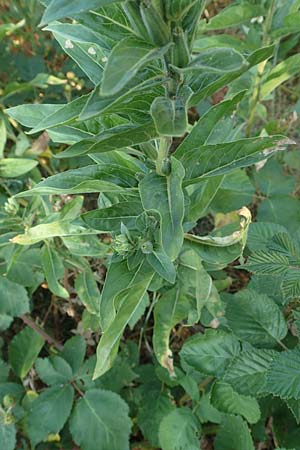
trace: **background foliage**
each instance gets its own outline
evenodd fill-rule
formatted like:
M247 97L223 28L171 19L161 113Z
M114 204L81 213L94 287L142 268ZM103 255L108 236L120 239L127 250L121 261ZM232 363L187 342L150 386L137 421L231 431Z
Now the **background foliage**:
M300 449L300 348L300 223L299 190L300 159L298 150L300 1L296 0L265 0L207 1L191 40L201 1L166 2L165 16L190 31L186 38L179 26L165 31L163 22L156 29L146 7L149 2L142 2L143 22L129 20L128 10L134 2L86 1L46 1L13 1L1 1L0 64L4 69L0 75L0 328L1 332L0 387L0 447L6 450L84 450L207 449L211 450ZM172 92L172 79L180 87L167 99L164 88ZM173 137L170 159L164 150ZM162 59L174 68L167 75ZM188 47L193 49L193 62L190 58ZM155 0L156 12L162 4Z

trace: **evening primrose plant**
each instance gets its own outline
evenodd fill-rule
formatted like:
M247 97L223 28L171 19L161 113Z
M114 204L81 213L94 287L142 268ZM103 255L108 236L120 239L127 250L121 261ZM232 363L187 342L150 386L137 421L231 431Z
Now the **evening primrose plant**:
M86 343L81 336L72 337L63 346L55 344L49 357L37 358L44 344L40 327L24 328L13 340L9 348L10 364L16 377L24 381L33 367L46 388L38 395L17 382L3 390L0 428L7 450L14 450L16 422L32 448L45 449L44 440L62 440L67 450L74 442L84 450L128 450L131 426L130 414L134 419L133 437L137 426L151 446L165 450L199 449L201 435L210 434L206 424L217 424L216 450L254 450L249 426L264 421L268 414L268 399L272 393L281 397L299 420L299 389L295 387L300 367L299 351L282 342L289 332L284 311L273 299L250 288L235 294L219 294L229 283L222 272L229 264L251 269L255 256L245 266L243 256L252 214L244 205L219 217L215 227L199 234L199 225L232 174L243 176L243 168L262 162L291 143L281 134L250 136L254 121L251 113L246 132L237 111L241 103L249 102L247 87L237 88L248 74L257 89L257 66L266 65L275 52L271 41L258 46L205 34L221 27L217 15L206 25L204 0L72 0L44 1L45 11L40 25L53 35L67 55L74 60L93 86L92 91L64 104L26 104L6 109L8 115L28 129L28 135L38 135L46 130L51 140L61 149L54 157L69 168L37 182L30 180L30 189L18 193L7 203L6 210L10 215L19 202L40 202L49 214L36 214L23 232L9 237L13 248L38 250L48 288L58 298L69 299L67 269L73 269L75 291L87 310L86 320L101 335L95 356L85 359ZM128 326L132 328L141 320L143 331L153 316L153 343L145 342L154 360L153 365L138 365L141 342L124 345L123 338ZM7 328L14 317L22 316L30 310L26 290L2 275L0 288L13 295L18 294L23 303L3 311L3 329ZM236 2L236 9L222 13L233 26L248 23L258 15L256 2ZM180 322L193 335L173 354L170 334ZM96 258L104 262L107 270L101 292L92 266ZM293 367L287 370L288 384L281 377L280 360L288 361L288 354L293 356ZM57 212L50 209L51 200L68 196L68 202ZM233 88L212 106L208 106L208 99L228 86ZM259 15L269 17L269 2L260 2ZM30 348L30 357L17 359L21 348ZM250 98L251 111L255 110L261 98ZM289 244L287 235L283 244L277 242L276 253ZM266 400L264 410L258 401L260 397ZM6 385L10 368L5 365Z

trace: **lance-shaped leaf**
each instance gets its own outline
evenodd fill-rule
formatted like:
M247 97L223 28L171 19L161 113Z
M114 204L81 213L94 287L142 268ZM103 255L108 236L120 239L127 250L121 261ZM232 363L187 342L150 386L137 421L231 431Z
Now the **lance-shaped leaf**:
M262 86L261 94L264 99L279 86L288 80L292 77L299 73L300 55L297 54L287 58L272 69Z
M153 344L156 357L161 365L167 369L171 376L175 376L173 361L173 355L169 345L169 336L171 331L174 326L187 317L190 307L190 302L187 296L183 294L178 286L168 291L161 296L155 306L154 313L154 325Z
M77 275L75 282L75 288L78 295L80 299L87 309L91 314L99 315L100 305L100 292L94 275L91 270L86 270Z
M56 251L49 246L45 245L42 250L42 262L45 275L50 291L54 294L60 297L65 298L69 298L69 293L64 287L59 284L58 280L64 277L64 267L60 258Z
M199 120L192 129L188 136L183 140L177 148L174 154L176 158L181 159L191 147L195 147L196 144L198 147L206 144L209 138L212 133L224 118L229 117L233 114L239 103L245 95L245 91L242 91L234 96L232 99L226 100L210 108Z
M97 349L97 361L93 378L96 379L102 375L110 369L118 351L119 343L125 328L139 307L143 299L149 285L153 277L153 272L149 272L147 276L140 282L131 286L116 296L115 303L117 310L114 318L106 330L104 331Z
M191 302L188 318L188 323L191 325L198 322L200 319L202 308L206 305L213 288L212 279L203 266L201 257L199 256L197 252L189 247L185 247L179 258L178 275L178 284L181 291L181 295L185 295Z
M69 103L62 105L56 105L60 108L51 114L45 117L37 124L33 128L28 134L34 134L43 130L68 123L78 117L87 101L88 97L87 95L78 98Z
M170 175L166 176L160 176L154 172L146 175L140 183L140 194L143 205L146 210L157 210L161 217L161 233L162 245L166 253L172 260L176 259L183 243L183 232L184 204L184 197L182 187L182 183L184 175L184 171L182 165L175 158L171 158L172 169Z
M174 283L176 276L176 271L174 266L172 262L168 256L163 249L159 249L152 252L146 255L146 260L150 265L156 272L160 276L170 283Z
M157 48L146 42L135 37L127 37L117 44L113 49L109 57L105 67L100 91L102 95L107 96L116 94L126 86L129 81L134 77L141 68L150 62L163 56L171 45L167 45L161 48Z
M41 25L44 25L48 23L58 19L67 17L71 17L82 12L94 9L98 9L102 7L116 2L118 0L51 0L45 11L41 21Z
M80 447L86 450L120 450L129 450L129 439L131 427L131 421L129 417L129 408L123 399L115 393L98 389L91 389L81 398L77 402L71 417L70 424L70 430L74 440Z
M188 86L184 86L178 93L175 98L160 97L156 97L151 106L150 112L155 124L157 130L160 135L167 136L182 136L186 131L188 126L187 105L193 91Z
M223 413L228 414L234 414L243 416L248 422L252 424L257 422L260 417L260 410L259 405L256 399L252 397L238 394L230 385L221 381L217 381L214 385L211 392L211 402L213 406Z
M0 159L0 177L7 178L15 178L25 174L29 172L37 166L38 162L34 160L22 158L6 158L4 159Z
M188 185L197 182L202 178L229 173L238 168L248 166L272 156L275 152L284 150L286 146L293 143L282 136L273 136L271 137L260 137L244 139L231 142L227 142L219 144L198 145L197 140L191 140L187 151L180 156L180 160L186 172L186 180L185 184Z
M253 345L259 347L274 347L287 335L287 326L283 315L276 303L264 294L260 294L250 289L247 289L239 292L230 298L227 304L226 311L226 316L229 326L238 337L249 342Z
M53 34L65 53L73 59L76 63L88 77L94 85L98 85L101 81L104 67L104 62L107 56L107 51L102 49L100 46L94 43L86 42L78 42L77 38L76 40L67 39L61 34L60 30L56 29ZM75 26L78 24L67 24L70 26ZM63 26L67 25L64 22Z
M191 82L191 86L194 91L195 92L190 101L190 106L195 106L204 98L206 98L216 92L224 86L227 86L231 82L241 76L241 75L252 67L273 56L274 52L274 45L263 47L250 54L247 59L248 65L244 64L240 69L230 73L218 73L201 71L199 74L195 74Z
M180 73L201 72L207 73L208 72L221 74L239 71L244 67L242 66L248 67L249 64L242 54L238 52L232 48L218 48L208 49L203 51L197 56L193 59L189 65L184 68L173 68Z
M107 130L94 137L83 140L73 145L63 152L55 156L58 158L69 158L88 154L109 152L115 150L122 149L128 146L132 146L146 142L147 142L157 137L157 132L153 123L145 123L141 125L122 125Z
M109 207L96 210L86 213L82 215L82 219L92 228L98 230L102 232L120 232L122 222L129 230L135 228L136 218L144 211L140 202L134 201L123 202L117 203Z
M121 167L115 164L97 164L70 170L52 176L47 178L36 185L32 189L22 192L16 196L21 197L36 195L48 195L77 194L99 192L120 192L124 190L123 188L132 188L137 185L137 181L135 177L135 173L131 170L125 167Z
M202 26L205 31L212 30L219 30L231 27L237 26L243 23L248 22L253 18L265 14L265 8L259 4L251 5L249 2L244 4L237 4L231 5L225 8L220 12L216 15L210 18L209 22Z
M43 224L41 224L34 227L28 229L25 234L18 235L11 239L11 242L21 245L32 245L43 240L56 237L80 236L97 234L98 231L90 229L86 227L84 222L78 221L74 223L70 223L70 220L64 220Z
M188 367L208 375L221 376L225 371L225 370L232 358L239 354L240 350L240 346L239 342L235 336L222 330L215 330L209 329L203 334L197 334L186 341L180 353L181 361Z
M45 119L49 116L57 112L61 109L62 105L58 104L23 104L25 105L20 105L6 109L5 112L11 117L17 121L22 125L29 128L33 128L39 124L41 120Z
M162 85L163 81L167 81L163 77L153 74L153 77L146 80L133 78L126 87L116 94L109 96L104 96L100 94L100 88L98 87L91 93L86 105L83 110L80 116L79 120L86 120L101 114L110 114L115 113L120 114L122 113L131 115L136 114L140 121L145 115L145 119L149 119L149 112L151 104L156 97L163 94L163 89Z
M137 284L144 280L149 272L149 265L141 263L137 269L133 270L129 270L128 265L126 260L123 261L111 262L109 266L101 296L100 303L100 314L101 326L103 330L107 329L114 318L116 313L115 304L116 304L115 299L120 292L125 290L132 285Z
M189 408L184 407L182 408L177 408L162 419L159 429L159 439L162 450L179 450L184 449L195 450L199 450L201 428L196 417Z

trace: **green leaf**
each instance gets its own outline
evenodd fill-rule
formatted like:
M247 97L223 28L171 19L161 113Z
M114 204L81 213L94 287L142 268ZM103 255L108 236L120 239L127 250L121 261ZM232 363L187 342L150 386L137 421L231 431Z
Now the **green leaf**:
M20 105L6 109L5 112L11 117L22 125L29 128L33 128L36 126L44 119L60 110L61 105L53 104L23 104L25 105Z
M171 166L172 164L171 174L167 176L161 176L153 172L143 178L139 186L141 198L145 210L157 210L161 217L161 229L162 245L165 251L172 261L176 259L183 243L183 230L184 206L184 196L182 188L182 182L184 175L184 171L181 163L174 158L171 158Z
M102 95L107 96L114 95L124 88L131 79L136 76L137 72L144 66L155 59L161 58L169 48L169 45L160 48L156 48L142 40L135 37L126 37L114 47L109 57L105 67L100 91Z
M243 351L232 360L227 369L224 375L223 380L231 385L238 393L246 395L255 395L255 396L264 391L266 380L266 375L273 359L276 355L276 352L272 350L258 349L253 349L250 351Z
M173 327L188 316L190 305L188 298L181 293L179 289L176 287L161 295L156 304L154 310L154 321L153 342L154 352L160 364L167 369L172 376L174 376L173 359L172 351L169 347L169 336Z
M62 105L58 105L59 109L53 113L48 116L44 118L36 125L33 128L28 134L34 134L49 128L68 123L78 117L87 101L88 96L82 96L69 103Z
M135 313L144 297L150 283L153 277L153 273L150 271L143 281L132 285L128 288L118 294L115 299L115 305L118 305L115 316L110 324L103 333L99 344L97 348L97 363L94 374L94 379L99 377L109 370L116 355L119 345L120 340L126 326Z
M155 447L160 447L159 438L159 431L160 425L165 416L166 416L175 409L170 397L167 392L162 389L160 385L155 387L145 385L146 392L143 393L141 406L138 411L137 422L145 438Z
M33 446L46 439L49 434L56 434L62 429L70 414L73 402L74 394L73 387L69 385L63 386L55 386L47 389L32 402L30 409L25 419L25 427Z
M259 405L256 399L252 397L238 394L229 384L219 381L214 384L211 393L211 402L213 406L223 413L230 414L234 414L243 416L249 423L253 424L257 422L260 418L260 410Z
M55 20L66 17L71 17L82 12L94 9L99 9L99 8L113 3L118 0L51 0L47 7L42 18L41 25L44 25Z
M24 197L34 195L48 195L77 194L99 192L109 192L116 193L120 192L125 188L132 188L137 185L137 181L132 171L124 167L121 167L114 164L105 164L101 165L96 164L60 173L47 178L39 183L33 188L18 195Z
M197 334L187 340L183 346L180 355L181 359L187 366L200 372L209 375L219 376L223 374L226 368L233 357L239 354L240 350L240 343L234 335L221 330L206 330L205 334Z
M155 270L157 274L163 278L168 282L174 284L176 277L176 271L174 266L171 260L164 251L165 250L161 249L157 251L154 250L152 253L146 255L146 259L150 266Z
M80 68L87 76L91 80L94 85L98 85L102 78L104 63L106 59L107 52L94 42L80 42L76 39L65 38L63 33L61 33L61 29L57 29L52 32L54 36L65 53L73 59ZM79 26L78 24L53 24L56 25L62 25L64 28L66 25L74 27ZM46 28L46 30L53 28L51 26ZM80 97L78 101L79 102L82 97ZM87 38L89 37L87 33ZM82 105L82 110L84 105Z
M190 106L194 106L198 105L201 100L208 97L216 92L223 87L228 85L229 83L238 78L252 67L269 58L274 55L274 45L272 45L267 47L263 47L256 50L248 56L247 61L249 65L244 64L239 70L229 73L225 74L219 73L208 73L201 71L200 74L197 74L192 81L191 86L195 93L191 99Z
M272 137L260 137L244 139L231 142L226 142L219 144L203 145L199 145L197 140L193 139L189 140L189 145L185 152L180 151L180 160L186 172L186 184L191 184L197 182L202 178L225 174L231 172L236 169L241 167L245 167L267 158L278 151L282 150L284 146L291 143L281 136L274 136ZM177 158L177 151L175 154Z
M142 282L148 276L149 268L146 264L141 264L136 270L129 270L126 259L122 261L114 262L110 263L101 295L100 304L100 317L102 329L105 330L110 324L115 316L116 311L115 308L117 295L121 292L124 291L132 285Z
M237 416L224 416L221 426L217 434L215 441L215 450L254 450L254 446L250 432L246 423L241 417Z
M132 146L146 142L147 142L157 137L157 132L153 123L146 122L141 125L132 124L128 125L123 125L108 129L92 138L85 139L76 143L63 152L56 155L57 158L71 158L87 154L102 153L108 152L120 149L123 149L128 146Z
M21 316L29 311L29 300L26 289L19 285L8 280L4 277L0 275L0 295L1 299L0 306L0 331L4 330L8 328L14 317Z
M203 25L203 29L206 31L211 30L218 30L237 26L246 22L250 22L251 19L265 14L265 8L257 4L250 4L250 2L245 2L242 4L238 4L230 5L222 10L216 15L211 18L207 24Z
M134 229L137 217L144 211L140 202L134 201L127 201L123 202L117 203L107 208L104 208L88 212L82 215L83 221L87 223L91 227L101 232L115 232L120 233L121 224L123 223L128 229Z
M159 429L159 439L162 450L199 450L199 441L201 428L195 416L190 409L185 407L183 408L177 408L162 419Z
M15 447L16 443L16 429L14 424L5 424L4 421L4 417L3 417L5 413L0 412L0 447L6 450L13 450L17 447Z
M21 245L31 245L44 240L55 237L82 236L93 234L97 234L97 231L86 228L84 222L78 221L74 224L70 223L70 220L64 220L43 224L37 225L34 227L28 229L25 234L18 235L11 239L11 242Z
M300 399L300 351L299 347L294 349L280 353L276 356L271 364L267 374L266 392L267 392L285 399Z
M26 327L13 338L9 345L8 353L9 357L9 362L15 373L23 380L27 374L32 367L42 348L44 344L44 340L37 332L30 328Z
M197 72L225 74L241 70L243 66L247 67L249 65L247 61L243 56L243 55L232 48L226 48L222 47L220 48L216 48L203 50L199 55L195 57L189 65L184 68L176 68L174 69L180 73L190 73Z
M190 303L190 308L188 316L188 324L191 325L199 321L203 307L207 305L210 296L213 290L213 284L210 276L206 271L203 266L201 258L196 251L188 247L185 247L179 257L178 276L178 282L182 295L186 296ZM191 307L193 305L193 310Z
M82 336L78 335L70 338L64 345L60 355L64 360L68 362L73 371L73 375L77 374L80 368L83 363L86 352L86 341Z
M273 68L267 77L262 86L261 93L262 99L264 99L280 85L299 73L300 55L296 53L296 55L291 56L280 63Z
M245 91L242 91L234 96L232 99L226 100L210 108L199 120L193 127L191 131L187 137L183 140L177 148L175 154L177 158L180 158L192 147L203 145L207 142L210 136L216 128L219 123L227 117L231 116L237 107L238 103L241 101L245 94Z
M150 112L155 124L158 133L163 136L182 136L186 131L188 127L187 105L193 91L188 86L184 86L178 93L175 98L159 97L155 98L151 106Z
M281 254L274 251L270 251L258 250L249 257L246 264L242 266L244 268L254 273L264 275L269 275L267 274L276 275L282 275L286 274L290 266L289 258Z
M86 450L120 450L129 450L129 438L131 426L131 421L128 416L129 410L128 406L120 396L112 392L106 391L99 389L92 389L87 392L84 397L79 399L72 414L70 422L70 430L75 442Z
M36 363L36 369L39 376L43 382L51 386L54 385L62 385L68 382L72 379L73 373L71 368L67 361L59 356L53 356L45 359L39 358Z
M7 178L14 178L25 174L29 172L38 165L38 162L30 159L20 158L6 158L0 160L0 177Z
M249 289L245 289L237 293L228 300L226 308L226 317L230 328L238 337L258 347L274 347L287 335L287 326L283 315L276 303L268 297Z
M239 225L237 221L233 221L228 228L226 226L218 230L218 229L210 235L205 236L193 235L189 233L185 233L185 244L191 246L198 254L206 264L204 265L212 270L221 269L231 262L240 257L244 249L246 242L248 229L251 219L251 212L245 207L238 211L238 214L233 214L234 217L239 220ZM228 229L232 232L228 235Z
M63 278L64 274L64 268L61 260L57 252L47 245L45 245L42 250L42 262L46 278L49 288L53 293L59 297L65 298L69 298L69 294L67 290L59 284L58 279Z
M99 315L100 305L100 292L94 275L91 270L86 270L83 272L79 273L75 281L75 289L80 299L87 309L91 314Z

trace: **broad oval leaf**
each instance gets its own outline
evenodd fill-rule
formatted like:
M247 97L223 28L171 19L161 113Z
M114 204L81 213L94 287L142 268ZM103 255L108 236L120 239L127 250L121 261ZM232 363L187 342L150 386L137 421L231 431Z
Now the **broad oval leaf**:
M34 446L46 439L49 434L56 434L62 429L70 414L74 397L74 392L73 387L69 385L63 386L55 386L47 389L40 394L32 403L29 411L25 419L25 424L27 432L33 446Z
M248 427L245 421L239 416L231 416L229 415L224 417L220 428L217 434L215 441L215 450L254 450L254 446L252 438Z
M112 392L99 389L91 389L81 398L77 402L70 421L70 430L75 442L86 450L120 450L129 450L129 438L131 427L131 421L129 417L129 408L123 399L118 395Z
M240 351L240 343L234 335L221 330L213 330L209 329L203 334L199 334L195 335L186 341L180 353L181 361L188 367L208 375L221 376L225 371L225 370L232 358L238 355Z
M265 391L273 395L278 396L284 399L300 399L300 349L298 348L284 352L278 353L271 364L267 373L267 379Z
M34 160L22 158L7 158L3 159L0 159L0 177L7 178L15 178L19 176L23 175L29 172L37 166L38 162Z
M9 357L9 361L11 366L16 374L22 379L25 377L33 365L36 359L44 344L44 339L34 330L28 327L26 327L13 338L9 345L8 353Z
M277 345L287 334L287 326L283 315L276 303L265 295L261 294L249 289L245 289L230 297L227 303L226 310L226 317L230 328L238 337L249 342L253 345L259 347L266 347L271 348Z
M196 417L189 408L178 408L166 415L161 422L159 430L159 439L162 450L199 450L199 446L201 430L201 427Z
M213 406L223 413L230 414L234 414L243 416L249 423L253 424L257 422L260 418L260 408L258 403L256 399L252 397L239 394L228 384L221 381L217 381L214 385L211 392L211 402Z

